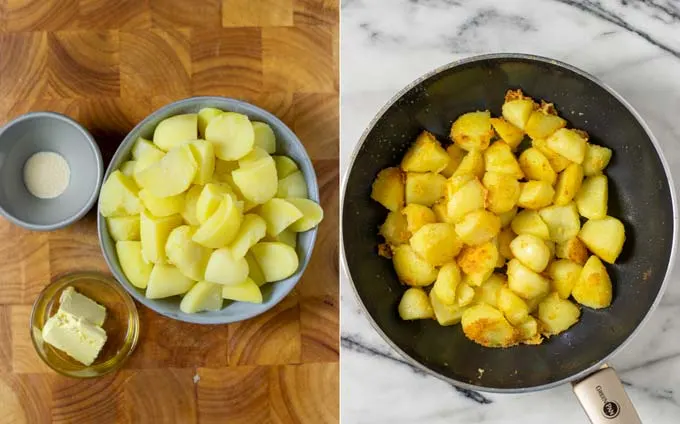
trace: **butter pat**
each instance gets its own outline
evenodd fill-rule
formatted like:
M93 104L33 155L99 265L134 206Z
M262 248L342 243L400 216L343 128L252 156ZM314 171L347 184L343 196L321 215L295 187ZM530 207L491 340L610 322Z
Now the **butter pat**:
M106 310L103 306L83 295L75 291L74 288L69 286L62 293L60 299L60 305L59 310L84 319L97 326L102 326L106 316Z
M75 316L68 312L64 311L60 309L56 314L48 319L43 328L42 333L43 340L53 346L63 351L76 360L88 366L92 364L105 344L107 337L106 332L100 327L94 325L84 318Z

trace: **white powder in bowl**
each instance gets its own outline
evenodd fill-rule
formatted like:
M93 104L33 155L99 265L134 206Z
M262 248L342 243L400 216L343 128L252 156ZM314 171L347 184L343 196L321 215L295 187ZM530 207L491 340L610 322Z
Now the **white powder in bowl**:
M23 169L23 175L25 186L31 194L39 198L46 199L54 198L62 194L66 189L70 180L70 169L68 164L62 156L53 152L39 152L32 155L26 162Z

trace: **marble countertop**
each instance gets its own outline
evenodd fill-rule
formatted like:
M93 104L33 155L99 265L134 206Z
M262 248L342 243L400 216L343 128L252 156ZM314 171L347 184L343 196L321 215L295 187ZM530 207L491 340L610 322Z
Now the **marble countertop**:
M341 73L341 173L345 173L351 153L366 125L395 92L419 76L441 65L463 57L490 52L523 52L552 57L575 65L599 77L626 98L643 116L660 142L673 172L675 181L680 183L680 0L342 0ZM584 423L589 422L567 385L542 392L518 395L501 395L464 391L415 369L390 348L373 329L358 304L344 270L341 274L342 359L341 390L342 422L351 424L410 423L444 424L509 423L539 424ZM625 349L610 361L619 373L643 421L654 424L678 423L680 417L680 267L676 266L665 296L643 330Z

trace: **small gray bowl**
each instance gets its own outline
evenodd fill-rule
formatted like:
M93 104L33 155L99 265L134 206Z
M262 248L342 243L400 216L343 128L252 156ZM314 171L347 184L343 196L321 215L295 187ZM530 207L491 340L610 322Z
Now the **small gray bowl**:
M33 231L50 231L67 226L83 217L91 208L98 196L103 173L103 163L100 151L94 139L88 131L74 120L61 114L50 112L33 112L18 117L0 129L0 214L12 223ZM57 153L64 157L70 168L70 180L65 192L55 198L43 199L33 196L24 185L23 174L24 163L34 154L43 150Z
M145 297L144 292L131 284L122 271L115 250L115 243L109 233L104 217L98 213L98 230L101 247L106 261L114 276L137 301L160 314L176 320L200 324L223 324L245 320L263 313L278 304L296 285L304 272L310 260L317 234L317 228L298 234L297 251L299 259L299 267L295 274L284 280L262 286L264 302L260 304L237 302L230 303L220 311L186 314L179 309L180 296L163 299L149 299ZM309 199L319 202L319 190L313 165L304 147L298 138L285 124L272 114L256 106L234 99L219 97L193 97L169 104L154 112L137 125L126 137L117 150L105 174L105 179L125 161L129 159L134 142L140 136L152 140L154 130L158 123L167 118L178 114L195 113L206 106L244 114L252 120L265 122L271 126L277 138L277 154L284 154L292 158L298 165L306 180Z

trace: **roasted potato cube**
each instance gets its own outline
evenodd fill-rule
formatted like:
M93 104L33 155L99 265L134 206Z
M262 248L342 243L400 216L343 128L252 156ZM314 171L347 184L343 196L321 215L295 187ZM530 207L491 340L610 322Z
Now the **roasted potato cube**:
M498 244L499 254L505 259L509 260L514 258L510 245L516 236L516 235L512 229L508 227L501 230L498 236Z
M520 179L524 177L521 167L508 144L502 141L495 141L484 153L484 160L485 170L487 171L510 175L516 179Z
M499 310L485 303L479 303L466 309L461 319L462 328L466 337L486 347L508 347L517 343L519 338L519 334L515 328L511 325Z
M475 296L475 292L473 288L468 284L464 280L460 282L457 288L456 301L459 306L462 307L470 305L473 301Z
M413 234L420 229L423 225L436 222L437 220L433 210L425 206L413 203L408 205L402 209L401 213L405 216L407 224L407 228L410 233Z
M551 240L557 243L562 243L576 236L580 229L580 219L575 205L573 202L563 206L551 206L544 208L539 211L539 215L548 227Z
M588 219L602 219L607 215L608 197L608 181L606 175L600 174L585 178L583 183L575 198L576 205L578 209L579 214Z
M452 261L461 250L462 244L456 233L456 228L453 224L443 223L432 223L423 225L418 231L414 233L410 240L410 244L414 251L423 259L434 266L441 266L448 262Z
M506 262L506 258L501 255L500 252L500 240L499 242L500 231L497 236L492 239L492 242L495 246L499 253L498 252L497 260L495 266L495 268L500 268L504 267ZM503 231L502 229L501 232Z
M472 150L467 153L463 158L455 171L452 175L452 177L456 177L464 175L471 175L478 178L482 177L485 171L485 165L483 156L481 152L477 150Z
M538 323L536 319L532 316L528 316L526 320L516 326L519 333L521 339L524 344L535 345L541 344L543 340L542 336L538 332Z
M517 214L511 222L511 229L516 234L531 234L548 241L550 234L548 227L537 211L531 210L523 210Z
M417 173L409 172L406 174L405 195L406 204L415 203L430 207L437 201L444 196L445 190L446 178L440 174L432 173Z
M424 130L417 138L408 150L404 156L401 163L401 169L406 172L417 172L421 173L430 172L438 173L447 167L450 159L448 154L432 134Z
M527 305L530 312L531 313L535 313L537 310L539 305L547 295L548 294L547 292L533 298L525 299L524 299Z
M448 199L452 197L454 193L461 189L465 185L470 181L477 178L470 174L463 174L465 175L453 176L447 180L446 185L446 189L445 198Z
M499 214L498 215L501 221L501 224L502 228L508 227L511 223L513 219L517 216L518 212L518 207L516 206L509 211Z
M510 175L487 171L484 175L482 182L488 193L485 206L492 212L496 214L502 214L512 210L516 205L518 201L520 193L520 184L515 178Z
M405 284L411 286L427 286L434 282L437 277L437 270L425 260L421 259L409 245L405 245L396 246L393 250L393 264L399 280Z
M463 159L466 153L466 151L462 149L456 144L451 144L446 148L446 152L449 157L449 161L446 167L441 172L441 174L448 178L452 176L459 166Z
M547 147L557 153L573 162L580 164L583 162L585 156L587 141L587 139L582 132L572 129L560 128L549 137L546 140Z
M567 259L580 265L584 265L589 255L589 254L585 245L578 237L573 237L565 242L556 244L556 255L558 258Z
M464 150L485 150L489 145L491 138L495 135L491 126L490 115L489 111L478 111L466 113L458 117L451 127L450 136L452 140Z
M435 282L432 289L432 293L436 294L441 303L448 305L452 305L456 304L457 292L457 288L461 280L461 274L460 269L456 262L452 261L444 265L440 268Z
M553 290L558 293L561 298L566 299L570 296L574 286L578 280L583 267L576 263L566 259L561 259L551 263L548 269L548 274L552 280Z
M532 180L520 184L520 195L518 201L518 206L527 209L539 209L547 206L551 203L554 196L554 190L550 183L543 181Z
M539 304L538 311L538 317L541 322L544 335L556 335L566 330L578 321L580 314L579 308L569 300L563 299L556 293L552 293Z
M583 162L583 171L585 176L593 176L603 171L608 165L612 155L612 150L608 148L590 143L587 144L587 145Z
M473 287L478 287L482 284L492 275L493 269L486 271L482 271L470 274L463 274L462 280L462 284L470 285L468 286Z
M500 232L500 219L491 212L482 209L471 212L463 217L455 226L455 230L460 240L465 243L472 246L479 245L490 240Z
M534 101L529 97L525 97L521 94L521 90L514 91L510 90L506 95L505 101L502 107L502 114L503 118L516 127L522 130L525 130L526 125L536 105ZM514 94L519 93L519 96Z
M553 186L557 177L556 173L548 160L538 149L532 147L525 150L519 157L519 166L528 180L539 180L544 181Z
M447 210L449 218L455 222L459 221L466 215L471 212L484 208L487 194L487 191L478 179L472 179L452 194L448 196Z
M566 121L562 118L554 114L549 113L544 110L539 109L532 112L524 128L527 135L533 139L546 139L560 129L566 126ZM561 154L558 150L552 149L555 151Z
M404 215L397 211L390 211L387 216L385 222L379 227L379 234L385 238L386 242L394 246L407 243L412 235L408 230L407 221Z
M526 267L537 273L543 272L552 256L549 248L541 238L528 234L523 234L517 236L510 244L510 249L513 257L520 261Z
M399 314L402 320L412 320L434 318L434 312L427 295L424 290L420 288L413 287L406 290L402 297L398 307Z
M375 200L391 211L398 211L402 209L404 205L405 194L404 179L404 175L399 168L392 167L381 170L373 183L372 188L371 198Z
M540 151L548 160L554 171L558 173L564 170L572 162L568 159L555 152L547 146L547 143L545 139L536 139L532 141L532 146Z
M583 226L577 237L586 245L589 250L607 263L613 264L621 252L625 241L625 230L623 224L618 219L608 216L599 220L588 220Z
M476 295L474 301L476 303L482 302L494 307L497 307L498 303L498 295L500 288L504 286L507 282L507 280L503 274L494 273L476 289Z
M490 121L492 126L499 138L509 145L514 151L524 138L524 132L519 128L514 125L503 118L491 118Z
M507 267L508 286L514 292L524 299L531 299L543 295L549 291L549 282L546 278L526 267L518 259L513 259L508 262Z
M457 258L457 262L461 270L468 276L474 276L477 278L467 279L470 285L479 286L491 275L497 263L499 255L496 245L493 241L489 241L476 246L467 246L463 248Z
M440 222L455 223L448 215L447 202L445 198L438 200L432 207L432 210L436 218L436 222Z
M461 307L454 302L454 304L447 304L443 303L434 290L431 290L429 296L430 302L436 319L439 324L443 326L447 326L456 324L460 322L462 315L466 308L465 307Z
M529 313L528 308L524 300L518 296L506 286L502 286L499 290L497 299L498 309L503 312L508 321L513 325L518 325L527 319Z
M611 305L612 297L612 283L605 267L597 256L592 255L583 267L579 277L576 281L572 289L571 293L575 300L582 305L595 309L605 308Z
M583 181L583 169L581 165L574 163L572 163L563 171L558 175L557 182L555 189L554 204L560 206L568 204L576 195L580 189Z

